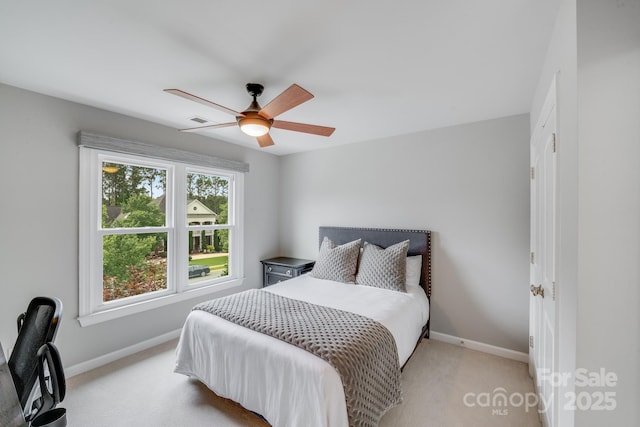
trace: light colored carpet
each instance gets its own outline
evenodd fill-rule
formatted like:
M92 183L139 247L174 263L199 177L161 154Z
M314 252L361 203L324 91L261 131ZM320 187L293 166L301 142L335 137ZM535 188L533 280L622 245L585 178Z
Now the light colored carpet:
M262 427L268 424L236 403L217 396L200 383L173 372L176 340L68 379L67 395L61 406L68 409L68 427L109 427L120 426L189 427L208 426L225 427L248 426ZM416 426L432 427L479 426L540 426L536 408L528 408L520 399L533 392L533 383L529 377L526 364L436 341L431 340L422 342L403 371L404 403L386 413L379 427ZM501 393L507 398L506 406L502 406Z

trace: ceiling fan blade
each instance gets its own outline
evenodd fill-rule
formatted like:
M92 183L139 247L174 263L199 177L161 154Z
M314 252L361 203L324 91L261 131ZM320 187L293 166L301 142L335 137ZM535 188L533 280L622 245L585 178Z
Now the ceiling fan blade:
M238 122L228 122L226 123L222 123L210 125L201 126L197 127L181 129L179 129L179 131L186 132L192 132L204 129L222 128L225 127L236 126Z
M213 102L208 100L178 89L164 89L165 92L170 93L183 98L194 101L207 106L212 107L224 112L237 116L242 116L242 113L238 112L234 110Z
M261 109L259 113L269 119L271 119L313 98L315 96L295 83L288 88Z
M287 130L306 133L324 136L328 137L332 135L336 128L314 125L287 121L275 120L272 125L272 127Z
M261 148L263 148L269 146L274 145L274 142L269 133L264 134L264 135L256 137L257 140Z

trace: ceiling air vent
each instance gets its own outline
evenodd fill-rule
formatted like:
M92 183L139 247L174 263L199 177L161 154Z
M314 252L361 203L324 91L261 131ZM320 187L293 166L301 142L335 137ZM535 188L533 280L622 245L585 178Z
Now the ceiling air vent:
M189 118L189 120L202 124L204 124L210 122L206 119L196 116Z

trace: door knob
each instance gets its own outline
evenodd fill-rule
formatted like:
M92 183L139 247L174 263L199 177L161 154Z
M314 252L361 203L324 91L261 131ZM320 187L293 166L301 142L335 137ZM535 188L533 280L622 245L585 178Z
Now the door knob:
M544 289L542 286L542 285L535 286L532 284L530 288L530 290L533 296L537 296L540 295L543 299L544 297Z

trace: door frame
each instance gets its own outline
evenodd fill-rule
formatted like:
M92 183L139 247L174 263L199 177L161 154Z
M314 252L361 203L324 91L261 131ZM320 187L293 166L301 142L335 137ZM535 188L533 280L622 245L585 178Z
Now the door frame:
M541 214L538 204L539 199L536 188L543 174L535 168L536 164L536 155L545 155L536 151L536 145L551 132L554 153L553 162L554 167L553 204L552 221L553 225L552 262L553 268L552 288L544 287L545 297L553 299L552 309L553 325L552 360L551 365L554 371L558 369L559 304L556 300L558 247L557 224L558 207L557 202L557 160L555 156L557 141L557 104L556 77L554 76L549 87L545 101L540 111L538 122L533 130L530 145L531 154L530 159L531 196L530 214L530 246L531 250L530 271L530 290L534 292L533 285L538 286L542 284L542 272L537 261L543 259L545 254L541 253L537 236L540 219L536 216ZM529 372L533 380L536 393L540 399L540 419L543 425L553 427L557 426L559 397L557 387L553 387L551 401L545 405L542 394L541 386L545 386L538 375L536 361L544 356L544 346L542 330L545 321L544 306L544 299L530 294L529 333ZM547 129L548 124L554 129ZM554 375L550 371L547 375Z

